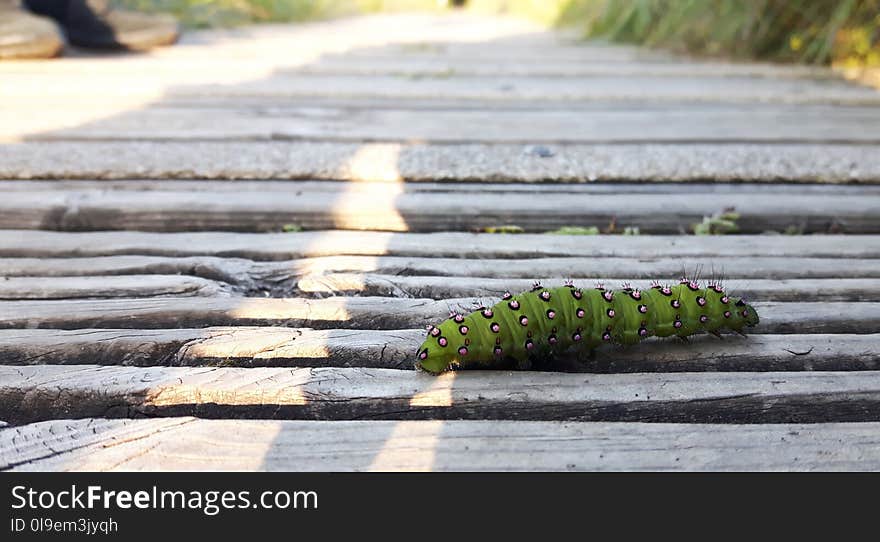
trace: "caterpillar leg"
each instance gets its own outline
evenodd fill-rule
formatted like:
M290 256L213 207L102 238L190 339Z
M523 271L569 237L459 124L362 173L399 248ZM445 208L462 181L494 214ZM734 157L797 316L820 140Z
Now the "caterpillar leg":
M528 356L523 358L517 359L515 361L515 366L517 370L530 370L533 364L531 359Z
M577 360L582 363L587 363L595 361L597 356L595 349L590 349L588 350L582 350L577 352Z

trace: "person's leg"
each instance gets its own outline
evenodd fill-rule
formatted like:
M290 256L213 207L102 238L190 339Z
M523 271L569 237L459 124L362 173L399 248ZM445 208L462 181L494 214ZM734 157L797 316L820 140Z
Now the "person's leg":
M20 4L19 0L0 0L0 59L25 58L48 58L56 56L62 49L64 44L60 31L51 20L28 13Z
M34 13L51 17L61 26L71 44L84 47L141 50L174 43L179 35L179 27L177 21L169 15L140 13L112 7L107 0L24 0L25 5Z

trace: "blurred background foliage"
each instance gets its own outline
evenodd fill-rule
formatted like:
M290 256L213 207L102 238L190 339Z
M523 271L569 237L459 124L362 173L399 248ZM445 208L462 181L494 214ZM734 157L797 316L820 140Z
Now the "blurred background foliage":
M880 66L880 0L468 0L467 9L481 12L510 13L526 16L546 24L573 28L583 36L669 49L698 55L815 64L836 64L844 67ZM257 22L302 21L381 11L448 9L448 0L114 0L119 4L144 10L159 10L174 13L188 26L228 26Z
M112 0L117 5L144 11L161 11L174 14L187 27L225 27L264 22L283 22L317 20L343 16L384 11L433 10L446 9L446 3L435 0Z
M749 59L753 58L814 64L845 63L880 65L880 0L576 0L563 3L556 22L578 25L587 36L603 36L615 41L629 42L705 55Z

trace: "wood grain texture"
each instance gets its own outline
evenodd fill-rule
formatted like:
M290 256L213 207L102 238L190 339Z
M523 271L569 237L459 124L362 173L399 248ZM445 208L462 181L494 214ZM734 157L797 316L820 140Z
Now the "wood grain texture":
M489 419L526 420L775 423L850 421L880 421L880 372L787 372L584 374L477 371L465 371L437 377L415 371L355 368L225 368L50 366L0 366L0 411L5 412L10 423L21 424L58 418L166 416L193 415L206 418L361 419Z
M627 76L595 74L587 76L550 77L496 76L490 78L454 73L439 77L375 74L365 78L356 74L280 73L238 85L195 84L168 89L166 97L231 97L284 98L290 101L319 96L345 98L374 96L392 99L419 99L429 101L439 96L458 101L481 100L491 101L536 100L570 102L598 102L621 109L630 102L647 103L657 106L667 103L685 103L687 109L698 110L700 104L739 104L872 106L880 103L880 97L870 89L836 78L822 80L754 77L731 74L723 78L693 74L687 77L674 77L633 74ZM155 74L130 74L125 89L113 84L119 81L119 74L94 74L86 80L71 81L67 74L44 73L29 74L29 85L20 89L13 85L0 91L0 95L10 101L28 97L26 92L41 84L48 86L68 83L64 90L67 95L87 97L96 87L107 89L101 97L106 101L130 96L133 89L148 87Z
M283 198L272 192L241 192L231 199L228 194L191 191L12 191L0 201L0 227L79 231L103 230L279 232L288 223L309 230L337 229L428 232L471 231L511 223L535 233L573 225L596 225L604 227L616 220L617 228L637 227L644 233L686 233L704 218L732 206L741 215L737 222L741 232L754 234L793 227L805 232L879 233L878 200L857 195L805 194L775 198L745 192L726 195L722 202L716 194L691 193L685 198L628 198L621 195L571 194L561 198L524 193L507 194L500 192L467 195L466 205L459 195L440 193L402 193L395 196L387 187L371 186L367 189L355 187L323 192L296 193Z
M638 61L618 62L590 62L552 58L533 61L511 58L499 58L492 62L468 56L441 57L436 55L427 57L415 54L397 56L336 54L326 55L317 62L300 68L282 71L284 75L312 74L373 76L380 75L419 78L448 78L453 76L486 77L506 76L529 77L636 76L667 77L769 77L781 79L828 79L836 76L833 71L825 67L760 63L741 63L717 61L657 62Z
M469 311L474 308L474 297L439 300L384 297L340 297L318 298L201 298L86 299L23 301L0 301L0 329L40 328L53 329L102 328L144 329L219 326L263 326L310 327L318 329L405 329L424 328L448 318L450 310ZM871 333L880 327L880 303L868 302L757 302L753 304L761 317L761 323L753 332L790 334L811 333ZM482 303L492 304L499 299L483 298Z
M336 193L344 191L370 195L387 193L390 186L401 194L445 194L453 197L462 194L487 193L539 195L546 197L567 197L571 195L680 196L692 194L711 194L722 198L737 194L772 196L797 195L851 195L865 197L880 195L880 186L871 184L814 184L789 182L737 184L704 182L681 183L619 182L613 183L601 182L581 183L559 182L525 183L494 181L465 183L444 181L399 182L396 178L359 182L331 180L294 180L274 179L270 180L226 179L205 180L197 179L74 179L36 179L0 180L0 188L4 193L44 191L53 193L90 191L187 192L235 194L242 193L272 193L284 198L307 193ZM373 145L364 149L396 149L394 145ZM523 149L536 155L540 150L536 147Z
M247 259L210 257L177 257L122 255L118 256L101 256L90 258L0 258L0 278L32 278L44 282L70 277L91 278L99 277L103 280L114 277L151 276L161 276L168 280L175 275L182 284L188 284L185 279L189 277L204 279L209 284L216 284L238 291L256 291L260 289L258 282L273 286L277 283L272 277L264 276L270 273L281 276L284 270L294 271L298 265L292 261L288 268L281 262L255 262ZM865 266L852 262L857 268ZM299 275L295 274L289 281Z
M591 184L597 182L658 184L724 182L749 183L826 183L838 186L854 183L880 184L880 152L877 145L802 143L765 145L761 143L617 144L542 144L547 152L539 153L536 144L449 144L289 141L182 141L80 141L26 142L13 145L0 145L0 178L9 179L306 179L369 181L387 181L391 172L408 181L430 182L441 181L494 182ZM357 157L374 153L385 156L390 167L359 167Z
M141 366L226 366L247 367L320 366L393 368L412 369L414 364L413 352L424 337L424 330L317 330L306 328L252 327L239 326L196 329L137 330L121 329L32 330L0 330L0 359L4 365L72 365L83 364ZM840 356L854 362L852 351L842 346ZM796 341L782 341L796 349L800 343ZM854 338L852 344L862 344L862 339ZM870 355L866 352L862 357L866 362Z
M618 45L611 46L601 43L590 43L584 44L570 38L560 40L558 35L536 32L532 29L529 33L499 37L488 42L478 41L476 48L473 42L459 42L449 39L448 35L438 36L416 42L395 43L379 46L365 46L345 53L353 59L370 58L394 58L402 56L427 60L437 60L466 57L474 60L491 61L514 58L519 58L532 62L544 61L551 52L555 58L589 63L598 62L631 62L635 61L666 62L677 58L664 51L653 51L634 46Z
M223 284L199 277L172 275L126 275L128 276L32 277L6 277L0 281L0 300L45 299L117 298L211 296L222 296L231 295L231 290ZM0 265L0 274L4 270Z
M706 277L714 274L733 280L740 288L771 280L795 281L833 286L827 279L866 279L864 285L880 277L880 260L845 258L798 258L713 256L709 258L598 258L468 259L383 256L331 256L274 262L257 262L245 259L202 256L181 257L120 255L85 258L0 258L0 277L40 277L39 281L49 281L57 277L121 277L135 275L180 275L203 278L245 295L283 297L299 295L313 287L346 289L346 284L308 284L314 276L346 275L355 274L363 277L363 287L375 288L367 284L375 276L393 276L394 289L407 286L401 293L414 297L435 297L442 292L447 297L470 295L462 292L452 295L456 288L484 289L503 282L512 284L538 277L563 277L591 284L599 277L607 277L611 285L622 281L671 280L701 269ZM833 287L827 291L796 290L804 301L841 292ZM419 280L426 281L433 277L431 288L416 287ZM384 291L381 283L375 292ZM466 276L468 284L460 284ZM441 281L437 277L450 277Z
M400 329L423 328L432 321L448 317L450 304L426 299L416 300L412 299L340 297L321 299L299 298L216 298L159 299L124 299L44 301L0 301L0 328L44 328L71 329L91 327L96 328L149 328L260 325L274 325L290 327L310 327L324 329ZM453 303L470 304L471 300L453 300Z
M140 440L149 435L153 435L163 430L192 421L188 418L170 418L150 420L109 420L101 419L52 421L44 424L9 428L9 431L0 430L0 470L26 470L36 468L38 462L48 462L82 450L94 452L119 444Z
M5 230L0 233L0 257L83 257L133 254L156 256L209 256L243 258L258 260L281 260L325 256L384 256L523 259L544 257L625 258L704 258L712 256L735 257L749 256L845 258L880 258L880 235L865 235L852 242L853 237L841 235L801 236L760 235L685 237L675 235L641 236L552 236L537 234L506 235L459 233L409 233L334 231L262 234L207 232L150 233L142 232L58 232L27 230Z
M322 471L603 471L634 470L783 471L880 470L880 423L737 425L701 425L654 423L453 421L332 421L201 420L189 417L145 420L65 419L0 430L0 470L33 471Z
M180 108L157 105L76 126L29 136L27 141L120 141L143 140L179 141L192 140L299 140L337 142L382 142L464 144L483 143L533 144L540 143L818 143L880 143L880 114L875 107L828 108L824 106L788 108L731 107L706 109L655 107L635 109L624 101L618 104L604 103L592 110L578 111L492 110L437 110L427 109L276 107L268 111L260 107ZM872 89L858 89L859 95L850 103L869 105L880 103L880 99ZM0 139L19 137L21 128L16 126L9 131L0 129ZM257 97L287 98L282 93L266 92ZM246 86L242 92L252 95ZM426 98L415 94L409 98ZM523 94L522 98L539 98ZM641 89L641 94L654 89ZM683 99L698 99L695 95Z
M425 336L425 330L316 330L304 328L251 327L160 330L106 329L50 330L39 329L0 330L0 359L4 365L113 365L136 366L313 367L363 367L413 369L415 359L414 352ZM693 337L688 344L672 340L650 340L629 348L599 347L594 359L577 360L574 356L563 356L548 369L573 372L645 372L874 370L880 368L880 335L824 334L783 335L759 334L746 337L726 336L721 340L707 336Z
M547 286L561 285L578 274L551 277L532 275L532 279L449 276L438 282L442 273L427 276L366 274L362 273L316 273L303 275L295 268L318 265L322 262L301 262L278 265L251 263L241 275L228 276L221 261L197 266L182 261L180 271L231 279L232 284L187 275L141 274L148 268L173 268L145 257L139 274L127 274L134 262L102 262L108 266L100 270L120 275L89 275L99 270L88 260L79 267L61 264L60 269L43 260L25 270L15 261L5 270L0 259L0 269L8 274L0 283L0 300L163 297L186 296L270 295L274 297L346 295L440 299L475 297L498 297L506 291L517 292L529 290L536 280ZM880 280L873 278L795 279L745 279L727 278L722 282L728 291L751 300L774 301L880 301ZM578 287L591 287L598 282L614 289L624 283L643 288L650 286L644 277L609 277L595 275L576 281ZM684 273L659 275L646 274L667 282L674 282ZM49 271L47 276L16 277L17 272ZM241 269L240 261L229 267ZM679 272L688 267L679 265ZM54 270L64 275L52 274Z
M568 58L568 52L581 47L592 50L593 45L583 42L570 49L564 46L554 47L552 51L563 54L562 58L536 58L543 48L514 47L524 58L512 59L500 54L490 62L472 55L480 51L480 47L472 47L468 53L460 55L446 54L440 56L411 50L399 55L389 55L387 51L378 51L374 48L358 49L335 53L329 52L309 63L280 68L278 73L286 75L308 73L362 75L374 75L451 76L447 69L453 67L463 75L504 75L542 77L556 77L593 75L710 76L724 77L731 76L771 77L820 80L838 77L835 71L824 66L793 65L752 62L725 62L719 59L706 62L695 59L667 57L661 59L643 58L645 54L655 55L657 51L639 50L639 58L631 57L625 62L620 62L621 55L615 50L608 59L584 57L581 51L576 58ZM207 69L227 69L233 61L236 67L245 67L252 63L246 58L235 59L211 57L201 58L199 63L193 63L191 59L166 57L160 60L153 58L126 59L128 62L94 62L94 58L68 57L62 66L52 66L55 76L86 71L92 74L127 76L142 75L145 66L164 74L183 71L197 72ZM0 73L8 76L21 75L46 74L46 68L37 61L18 60L15 64L7 64L0 68ZM494 46L484 42L479 45Z
M880 259L843 257L837 258L754 256L694 255L675 257L653 255L618 257L600 255L593 257L554 257L512 258L502 257L465 259L444 257L360 256L330 256L280 262L259 262L258 267L268 280L283 281L312 274L357 273L397 276L470 277L476 285L484 278L507 279L533 279L537 277L562 276L587 280L603 277L618 279L675 279L684 274L692 274L699 270L706 276L716 273L732 279L777 279L880 278Z
M474 297L499 297L508 291L514 293L530 290L536 281L548 287L562 286L571 276L537 277L530 279L521 279L448 276L440 280L436 277L362 274L358 273L332 273L305 276L296 283L300 292L329 295L357 295L440 299ZM829 280L801 279L768 280L758 279L728 279L722 281L726 290L749 300L774 301L880 301L880 280L863 278L853 279L834 278ZM597 281L609 288L618 288L622 282L641 289L650 288L649 282L635 278L618 278L612 279L599 276L592 279L575 282L577 287L593 287ZM670 278L668 282L676 282Z

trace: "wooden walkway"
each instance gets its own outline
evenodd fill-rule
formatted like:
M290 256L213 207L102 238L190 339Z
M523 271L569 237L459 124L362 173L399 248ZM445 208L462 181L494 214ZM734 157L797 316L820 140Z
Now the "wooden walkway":
M583 44L517 20L459 14L374 16L323 23L192 33L177 47L135 56L79 54L59 61L0 63L0 426L0 470L351 470L880 469L880 91L843 82L826 69L698 61L622 46ZM562 372L463 371L435 377L411 370L424 327L479 299L490 301L539 279L546 283L674 279L684 272L717 276L754 302L763 320L752 336L647 342L600 352L590 363L565 362ZM693 236L692 225L732 207L739 214L737 235ZM598 227L608 234L591 236L546 234L565 226ZM505 224L526 230L517 236L479 232Z

